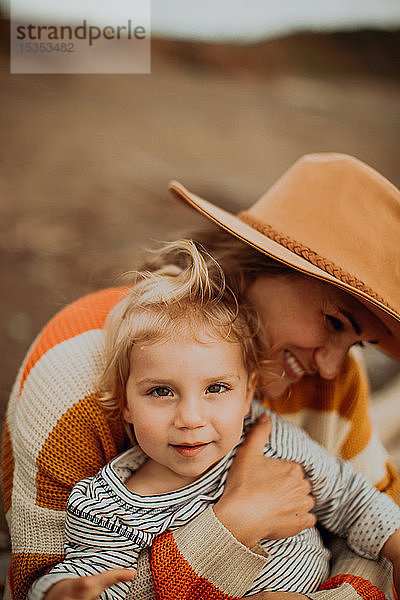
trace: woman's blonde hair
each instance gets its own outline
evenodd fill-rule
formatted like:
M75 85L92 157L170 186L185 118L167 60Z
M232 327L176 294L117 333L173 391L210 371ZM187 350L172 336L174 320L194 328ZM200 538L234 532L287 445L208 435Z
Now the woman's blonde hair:
M239 308L238 297L240 290L227 286L224 273L217 261L199 245L190 240L184 239L164 244L158 251L153 252L153 268L158 263L159 269L133 272L133 285L127 289L126 295L113 309L106 322L106 365L99 383L99 399L113 414L115 418L120 418L126 402L126 388L131 366L131 351L136 344L151 343L165 337L173 338L187 331L195 338L203 331L222 339L240 344L244 363L248 373L258 372L266 356L267 346L260 322L255 311L242 301ZM133 441L132 432L127 426L128 437Z

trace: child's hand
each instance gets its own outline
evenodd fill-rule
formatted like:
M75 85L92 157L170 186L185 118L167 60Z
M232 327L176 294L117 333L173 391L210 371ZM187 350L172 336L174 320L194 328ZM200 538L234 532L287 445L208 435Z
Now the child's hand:
M400 528L392 534L388 539L384 545L381 550L381 554L387 558L392 562L393 566L393 581L396 592L399 599L400 597Z
M114 569L106 571L97 575L74 578L64 579L53 585L45 595L45 600L97 600L101 593L114 584L125 581L130 581L135 578L136 572L132 569L124 569Z

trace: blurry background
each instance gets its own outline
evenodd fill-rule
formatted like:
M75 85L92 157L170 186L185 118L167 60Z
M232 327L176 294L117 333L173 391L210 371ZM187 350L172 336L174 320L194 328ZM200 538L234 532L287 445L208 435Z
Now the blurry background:
M170 197L165 188L169 179L176 178L199 194L235 212L250 204L303 153L330 150L353 154L378 169L395 184L400 186L400 157L398 149L400 129L399 93L400 3L396 0L327 3L247 1L190 3L177 0L153 2L152 74L144 75L9 75L7 5L2 1L0 62L1 136L0 156L1 266L0 411L3 416L11 385L29 344L52 315L78 296L117 283L119 274L135 267L139 251L155 240L171 239L202 225L202 218ZM400 468L400 366L370 351L366 357L374 388L373 415L386 445Z

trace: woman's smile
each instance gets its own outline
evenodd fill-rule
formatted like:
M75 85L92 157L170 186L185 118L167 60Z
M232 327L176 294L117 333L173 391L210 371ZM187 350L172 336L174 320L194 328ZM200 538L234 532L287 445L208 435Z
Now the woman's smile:
M284 370L289 379L296 381L300 379L305 373L305 371L295 357L289 350L284 350L284 356L285 366Z

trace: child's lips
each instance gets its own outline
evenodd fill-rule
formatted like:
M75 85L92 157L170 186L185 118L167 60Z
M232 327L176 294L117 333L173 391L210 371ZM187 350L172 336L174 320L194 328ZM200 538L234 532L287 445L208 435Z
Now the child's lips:
M177 453L186 458L193 458L197 456L208 446L209 442L204 443L192 444L169 444Z

